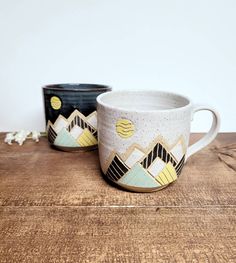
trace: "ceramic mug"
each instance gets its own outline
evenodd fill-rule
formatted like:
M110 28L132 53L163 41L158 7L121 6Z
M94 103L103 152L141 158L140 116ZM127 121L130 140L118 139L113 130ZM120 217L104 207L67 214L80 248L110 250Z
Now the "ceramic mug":
M54 84L52 85L48 85L43 87L44 100L48 139L51 145L61 150L69 151L80 150L89 150L97 148L97 124L96 101L96 97L102 93L103 93L112 89L106 85L88 84Z
M97 97L98 106L97 107L98 116L99 154L101 168L105 176L112 181L125 189L138 192L150 192L162 189L177 179L180 174L185 162L189 157L209 144L216 136L219 129L220 121L218 113L210 107L195 105L186 97L172 93L157 91L115 91L103 94ZM189 147L190 125L194 113L202 110L206 110L211 112L213 116L213 122L210 130L204 137L194 144Z

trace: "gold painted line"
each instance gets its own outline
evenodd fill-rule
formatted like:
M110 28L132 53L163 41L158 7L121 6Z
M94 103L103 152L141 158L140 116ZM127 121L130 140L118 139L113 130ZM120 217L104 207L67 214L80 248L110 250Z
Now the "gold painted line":
M168 183L169 181L167 177L164 172L162 172L165 177L167 181Z
M116 127L126 128L129 129L127 128L132 128L134 126L132 125L126 125L116 124Z
M168 171L168 167L166 167L166 169L168 172L173 181L175 180L172 176L169 170Z
M81 138L79 138L79 144L82 144L82 146L87 146L86 142L83 137Z
M94 142L90 139L89 135L91 134L87 134L90 132L86 132L84 135L86 140L87 140L88 143L92 143Z
M132 132L122 133L124 132L118 131L116 132L119 134L121 134L125 136L128 135L132 134Z
M130 132L128 131L134 132L134 129L128 129L120 128L116 128L116 132L117 131Z
M122 122L122 124L119 120L119 123L115 124L118 126L119 125L127 126L128 124L129 126L133 125L133 124L129 122L130 123L126 123Z
M117 132L119 132L123 133L121 132L126 133L133 133L135 131L133 130L126 130L120 129L116 129Z
M84 136L84 139L88 145L92 145L90 144L92 143L86 133Z
M129 132L133 132L135 130L128 130L120 129L116 129L116 131L127 133Z
M156 179L158 181L163 185L165 184L161 177L160 176L161 172L162 173L161 171Z
M117 124L116 127L119 128L120 127L126 129L133 128L133 125L125 126L124 126Z
M162 180L161 178L157 178L159 179L155 179L162 185L166 185L165 184Z

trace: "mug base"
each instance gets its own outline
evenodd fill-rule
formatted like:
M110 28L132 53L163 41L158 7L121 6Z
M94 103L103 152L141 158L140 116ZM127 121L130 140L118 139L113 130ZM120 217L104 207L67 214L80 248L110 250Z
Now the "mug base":
M129 191L134 192L146 193L155 192L161 190L165 188L171 184L173 183L173 182L160 187L150 188L148 188L138 187L125 185L121 183L117 183L116 181L115 185L116 184L122 188Z
M96 145L89 146L83 147L70 147L62 146L51 144L51 147L54 149L67 152L83 152L95 150L99 147Z

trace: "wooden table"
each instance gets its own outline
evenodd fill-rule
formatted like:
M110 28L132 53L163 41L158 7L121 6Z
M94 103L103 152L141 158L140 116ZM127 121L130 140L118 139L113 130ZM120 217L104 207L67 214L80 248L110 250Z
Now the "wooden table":
M53 150L48 145L46 139L42 138L38 144L30 141L21 146L15 145L9 146L3 143L4 133L0 137L0 262L101 262L182 262L236 262L236 133L220 134L212 145L192 157L186 164L178 181L165 189L158 192L145 194L126 192L108 184L102 177L100 172L97 151L82 153L70 153ZM191 140L196 140L200 134L195 134Z

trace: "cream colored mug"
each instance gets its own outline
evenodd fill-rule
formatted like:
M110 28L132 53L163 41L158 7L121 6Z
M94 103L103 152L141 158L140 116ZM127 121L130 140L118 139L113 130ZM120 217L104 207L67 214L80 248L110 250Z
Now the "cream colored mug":
M125 189L138 192L152 192L163 188L176 180L180 174L186 160L192 155L206 146L213 141L218 132L220 124L220 118L217 112L210 107L198 105L194 105L187 97L173 93L157 91L113 91L102 94L97 97L98 135L99 158L102 171L107 178ZM206 135L193 145L189 146L190 128L191 121L194 113L203 110L211 111L213 118L212 127Z

